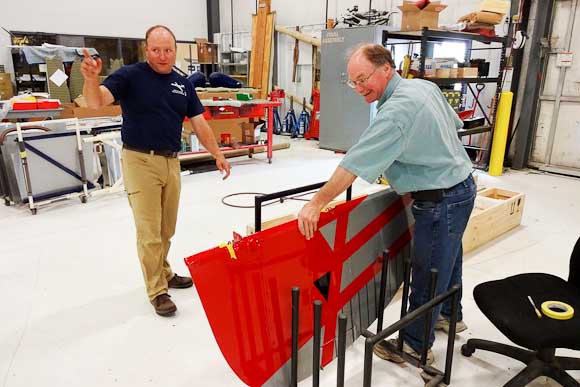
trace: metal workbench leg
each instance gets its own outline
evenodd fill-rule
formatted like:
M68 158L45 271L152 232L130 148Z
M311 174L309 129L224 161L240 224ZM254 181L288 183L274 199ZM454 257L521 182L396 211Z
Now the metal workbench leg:
M22 132L21 124L17 122L17 137L20 159L23 170L26 192L27 190L28 204L31 212L34 216L37 212L37 208L35 206L33 197L32 192L31 181L28 163L26 150L26 146L23 139Z
M267 117L267 151L268 163L270 163L270 165L272 161L273 139L273 106L268 106L266 107Z

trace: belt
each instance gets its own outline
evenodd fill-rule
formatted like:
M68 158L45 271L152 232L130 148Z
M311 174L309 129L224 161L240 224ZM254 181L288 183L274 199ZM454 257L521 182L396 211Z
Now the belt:
M438 202L442 200L445 192L452 189L470 179L472 179L471 173L465 180L452 187L445 189L439 189L411 192L411 195L414 200L425 201Z
M179 152L176 152L168 150L146 150L133 147L126 144L125 145L124 143L123 148L128 150L146 154L162 156L170 158L177 158Z
M442 200L443 199L444 189L436 189L432 190L428 190L412 192L411 195L414 200L425 201L438 202Z

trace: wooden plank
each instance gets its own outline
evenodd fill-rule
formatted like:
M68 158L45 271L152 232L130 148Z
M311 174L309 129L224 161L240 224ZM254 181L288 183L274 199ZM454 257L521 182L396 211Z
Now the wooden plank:
M264 11L266 14L271 12L271 0L260 0L258 4L259 11L260 10L264 10Z
M264 36L263 57L262 71L261 82L261 98L263 99L267 98L267 96L270 90L270 75L271 65L272 43L275 14L277 13L273 12L268 14L265 28Z
M478 192L476 199L475 206L463 237L463 247L464 253L471 251L516 227L521 223L525 201L525 194L496 188L488 188Z
M259 12L258 14L252 16L253 23L252 32L252 52L250 60L250 81L249 86L257 89L261 89L262 81L263 55L264 53L264 36L266 25L266 16Z
M206 152L202 153L186 154L180 154L179 157L180 162L199 162L212 160L214 159L212 155ZM245 149L241 149L223 150L221 153L227 158L242 156L250 154L250 149L246 148ZM279 150L286 149L290 147L290 143L284 143L280 144L273 144L272 147L273 151ZM264 145L265 146L255 147L252 152L254 154L266 152L268 146Z
M261 229L262 231L293 220L296 218L294 215L284 215L286 216L279 217L266 221L262 222L262 227ZM255 226L256 225L252 224L246 226L246 235L250 235L254 233L255 231Z
M316 47L321 47L321 40L317 38L294 30L292 30L282 26L276 25L275 28L276 31L290 36L298 40Z

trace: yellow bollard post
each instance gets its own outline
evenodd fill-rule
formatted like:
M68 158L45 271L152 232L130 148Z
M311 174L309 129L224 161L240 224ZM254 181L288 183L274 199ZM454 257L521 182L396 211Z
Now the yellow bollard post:
M496 115L495 125L492 144L492 149L490 158L489 175L494 176L501 176L503 169L503 165L509 125L513 96L513 92L502 92L500 98L498 109Z

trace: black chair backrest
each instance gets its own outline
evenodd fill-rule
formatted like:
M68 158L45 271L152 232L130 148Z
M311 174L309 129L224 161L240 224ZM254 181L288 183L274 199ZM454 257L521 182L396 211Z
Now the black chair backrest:
M570 266L569 277L568 282L575 285L580 290L580 237L576 243L572 252L570 260Z

